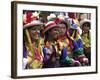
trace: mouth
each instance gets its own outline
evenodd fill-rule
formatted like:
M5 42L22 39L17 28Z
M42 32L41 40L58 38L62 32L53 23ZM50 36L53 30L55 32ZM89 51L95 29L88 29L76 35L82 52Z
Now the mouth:
M57 34L56 32L54 35L54 38L58 38L59 36L58 32Z

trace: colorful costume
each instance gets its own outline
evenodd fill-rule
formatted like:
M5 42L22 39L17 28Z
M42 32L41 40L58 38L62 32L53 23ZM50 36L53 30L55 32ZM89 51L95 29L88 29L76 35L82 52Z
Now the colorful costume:
M88 63L88 59L85 57L84 52L83 43L79 34L77 27L78 27L77 24L72 24L71 28L69 30L68 35L72 44L73 48L73 56L75 60L79 60L82 64L83 65L87 64Z
M85 20L81 21L82 35L81 35L84 47L84 52L86 56L89 60L89 66L91 63L91 35L89 34L91 34L90 30L91 26L91 24L90 20L84 19Z
M45 44L43 48L43 54L44 54L43 64L44 63L43 68L54 68L54 67L59 67L59 56L58 56L59 54L57 52L55 47L55 43L56 43L57 35L56 34L54 35L52 34L52 32L49 32L52 31L55 27L57 28L57 24L54 21L48 21L44 30L44 33L45 33ZM51 34L52 34L52 37L51 37ZM58 32L58 29L57 32ZM56 35L56 36L55 36ZM54 36L55 36L55 37Z
M43 49L44 57L44 64L43 68L48 68L59 67L59 62L56 50L54 45L50 44L51 45L47 47L46 45Z
M28 58L27 56L28 62L28 68L34 69L37 68L42 68L43 62L43 55L42 50L43 44L44 43L40 44L40 41L38 45L37 47L33 46L34 53L32 53L30 49L27 47L28 49ZM42 39L40 39L41 42Z
M71 54L71 52L69 46L69 40L67 36L67 31L70 26L70 25L66 19L65 21L65 16L60 14L58 17L60 19L58 25L60 29L59 37L57 41L57 46L58 44L57 49L58 52L59 50L60 58L60 62L61 66L60 64L61 67L74 66L79 66L80 65L79 61L74 60ZM62 30L62 28L63 28L63 29Z
M23 55L25 56L26 54L27 64L27 68L29 69L42 68L43 60L43 56L42 51L43 43L41 42L44 42L42 36L41 38L39 34L38 34L40 31L38 33L37 29L33 31L36 31L33 33L39 36L36 36L36 40L34 40L35 38L33 40L33 34L32 36L33 32L32 33L33 29L34 28L38 28L38 30L41 30L43 26L43 24L39 19L39 14L37 12L31 13L33 12L29 12L25 14L23 18L24 18L23 22L24 21L23 31L24 33L23 37L24 35L24 40L26 44L23 48L24 48ZM24 64L24 61L23 62Z
M27 49L25 45L25 43L22 44L24 44L23 47L23 69L26 69L27 67L28 62L27 55L28 57Z

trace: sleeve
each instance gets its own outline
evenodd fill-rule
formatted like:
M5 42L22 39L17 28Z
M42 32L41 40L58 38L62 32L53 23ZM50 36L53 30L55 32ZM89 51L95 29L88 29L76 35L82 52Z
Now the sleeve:
M43 55L45 56L47 52L46 48L43 47Z
M63 48L61 52L61 58L60 56L61 60L65 60L65 59L67 56L67 49L65 48Z

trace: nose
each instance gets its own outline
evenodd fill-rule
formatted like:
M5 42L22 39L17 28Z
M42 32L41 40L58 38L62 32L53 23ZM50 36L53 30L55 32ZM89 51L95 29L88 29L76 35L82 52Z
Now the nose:
M41 32L38 30L36 30L36 32Z
M59 29L58 32L61 33L64 31L61 29Z
M56 34L59 34L59 30L58 31L57 29Z
M39 34L41 32L39 30L35 30L31 32L34 34Z

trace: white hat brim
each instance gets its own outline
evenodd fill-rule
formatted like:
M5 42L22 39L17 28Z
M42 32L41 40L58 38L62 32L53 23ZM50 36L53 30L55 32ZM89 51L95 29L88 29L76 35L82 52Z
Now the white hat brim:
M80 23L80 27L82 28L83 24L87 22L91 24L91 21L86 19L84 21L83 19Z
M38 20L34 21L32 21L32 22L25 25L24 26L23 28L25 29L26 28L37 25L43 25L43 23Z

